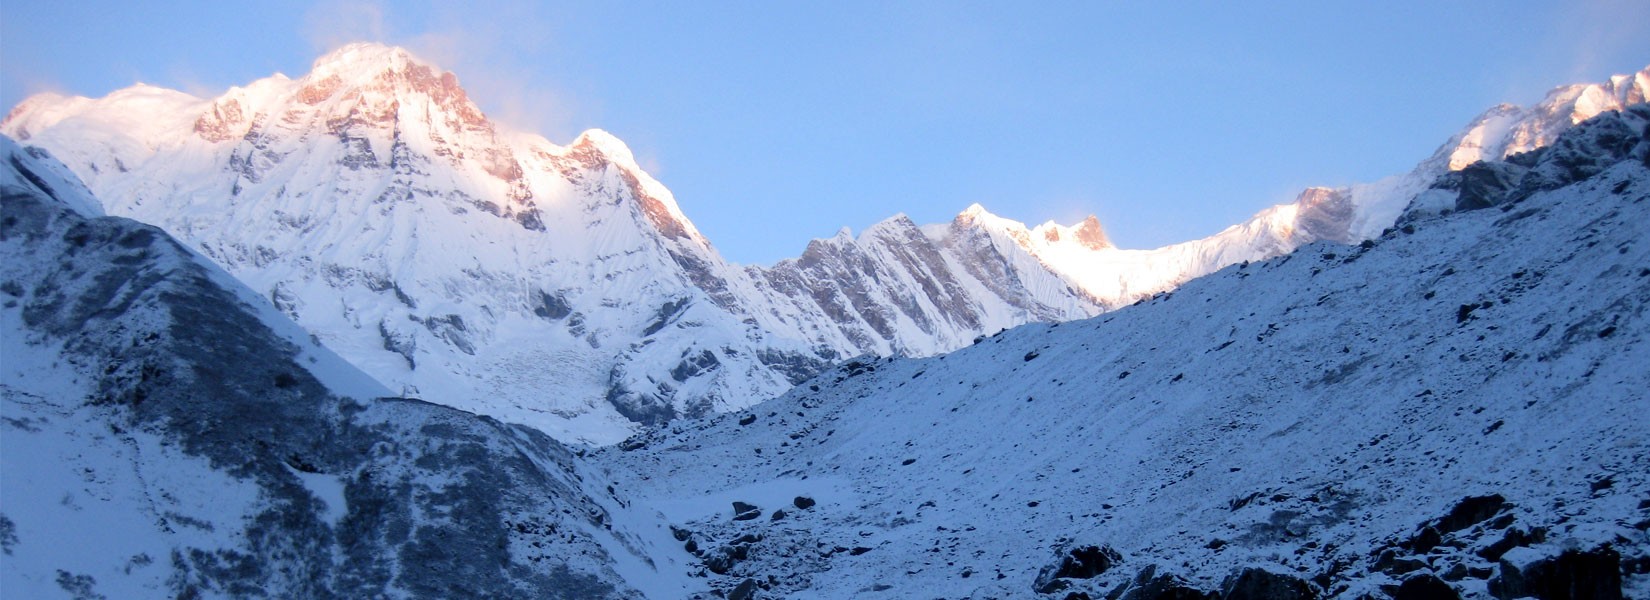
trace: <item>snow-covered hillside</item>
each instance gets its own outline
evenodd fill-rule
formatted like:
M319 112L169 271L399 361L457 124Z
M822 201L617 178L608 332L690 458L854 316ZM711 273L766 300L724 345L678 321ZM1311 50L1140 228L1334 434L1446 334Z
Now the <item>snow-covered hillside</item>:
M0 444L4 465L0 491L0 587L7 598L424 598L459 597L625 598L687 592L654 574L653 565L670 566L670 557L648 558L659 545L613 523L628 522L622 500L588 472L568 449L538 431L419 401L387 398L377 383L326 350L248 289L156 228L95 213L96 201L42 153L0 139Z
M1446 598L1650 598L1650 258L1650 105L1606 114L1562 136L1551 148L1519 156L1511 184L1463 203L1446 217L1415 215L1406 225L1356 247L1319 243L1268 261L1237 265L1119 311L1084 321L1022 326L945 356L849 361L777 399L736 414L680 423L597 453L637 506L652 506L669 519L709 580L732 596L838 598Z
M1097 221L1029 228L972 206L949 224L922 227L899 215L862 232L811 242L800 257L768 267L729 265L692 225L667 189L641 169L621 140L593 129L566 146L496 126L475 107L456 78L398 48L354 43L323 57L301 78L275 75L209 100L140 84L97 100L40 94L11 110L0 131L61 157L115 214L158 225L228 270L352 363L393 390L540 428L564 440L612 443L644 424L742 407L779 393L836 361L863 353L928 355L961 347L979 335L1025 323L1090 317L1232 264L1275 256L1316 240L1353 242L1381 233L1416 192L1472 152L1487 156L1540 145L1574 121L1643 96L1648 72L1602 85L1565 87L1531 110L1501 107L1449 143L1413 173L1370 185L1312 191L1208 238L1154 250L1115 249Z

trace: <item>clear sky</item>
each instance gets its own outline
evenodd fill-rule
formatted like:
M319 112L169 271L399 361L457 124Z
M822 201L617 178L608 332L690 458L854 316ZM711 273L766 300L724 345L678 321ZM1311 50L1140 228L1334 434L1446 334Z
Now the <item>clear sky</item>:
M370 40L398 44L456 73L481 107L497 120L566 143L583 128L600 127L627 141L645 167L672 189L683 209L731 261L761 264L799 253L809 238L829 236L844 225L858 230L900 211L923 223L946 221L973 202L1028 224L1097 215L1120 247L1152 247L1209 235L1311 185L1344 185L1406 171L1485 108L1500 102L1532 103L1553 86L1631 72L1650 64L1650 2L1631 0L1556 2L1479 1L1242 3L1238 2L450 2L446 1L222 2L7 0L0 6L0 103L9 109L29 93L47 90L95 96L141 81L208 96L278 71L298 77L319 54L345 41Z

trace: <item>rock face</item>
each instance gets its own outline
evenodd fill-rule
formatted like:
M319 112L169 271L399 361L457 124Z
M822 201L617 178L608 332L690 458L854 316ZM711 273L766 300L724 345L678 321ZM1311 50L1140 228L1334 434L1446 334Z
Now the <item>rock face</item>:
M1644 73L1611 83L1607 92L1556 93L1537 109L1498 108L1493 127L1480 122L1411 174L1368 186L1309 192L1207 239L1146 251L1116 249L1093 217L1071 227L1048 223L1030 228L971 206L948 225L920 227L899 215L861 233L814 241L795 259L767 267L729 265L691 224L668 190L641 169L621 140L594 129L565 146L496 126L476 108L454 76L397 48L355 43L321 58L303 78L270 77L207 100L142 85L97 100L44 95L25 100L0 125L1 132L62 157L114 213L158 225L230 272L355 365L400 395L422 397L543 429L562 439L609 444L646 425L741 407L781 392L841 359L862 354L929 355L962 347L978 336L1028 322L1072 320L1124 306L1230 264L1269 258L1317 240L1354 242L1380 234L1410 199L1473 147L1482 155L1539 147L1577 119L1612 106L1605 98L1642 96Z
M1638 105L1576 125L1541 152L1519 154L1524 172L1479 210L1413 214L1406 225L1356 247L1320 243L1272 260L1236 266L1118 311L1082 321L1021 326L941 357L854 359L750 411L751 422L730 414L671 425L591 456L614 471L648 477L629 490L636 506L710 506L670 513L671 522L719 544L760 537L711 586L726 591L751 577L776 597L1319 598L1646 597L1650 592L1650 451L1639 441L1649 439L1650 339L1650 141L1650 108ZM731 521L725 507L734 494L758 505L806 495L819 503L779 520Z
M0 388L6 481L0 500L5 557L0 572L7 594L22 597L419 597L634 598L638 593L613 570L628 546L611 530L609 507L595 500L572 452L540 432L421 401L389 398L381 386L317 344L252 292L154 227L94 213L95 202L50 159L0 139L0 335L5 357Z

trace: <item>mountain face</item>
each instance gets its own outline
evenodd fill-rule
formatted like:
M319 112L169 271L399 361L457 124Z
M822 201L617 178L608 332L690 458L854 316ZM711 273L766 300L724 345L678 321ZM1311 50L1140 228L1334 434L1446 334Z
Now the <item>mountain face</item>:
M1477 123L1413 173L1363 187L1308 190L1298 199L1205 239L1153 250L1115 249L1097 221L1029 228L972 206L949 224L920 226L899 215L867 230L810 243L799 257L766 267L729 265L691 224L666 188L639 168L623 142L601 131L587 131L567 147L494 125L476 108L453 76L396 48L356 43L321 58L303 78L271 77L208 100L140 84L97 100L46 95L25 100L0 125L0 131L61 158L115 214L158 225L219 264L370 376L401 395L426 398L545 430L563 440L612 443L645 424L739 408L782 392L839 360L862 354L929 355L962 347L978 336L1028 322L1072 320L1123 306L1224 266L1278 255L1315 240L1355 242L1381 233L1408 202L1473 149L1484 156L1538 146L1579 119L1645 94L1646 73L1601 86L1573 86L1529 110L1502 107Z
M1401 227L1354 247L1320 241L1273 260L1234 266L1133 306L1083 321L1022 326L940 357L850 360L776 399L735 414L676 424L597 452L637 505L657 505L717 589L760 597L1225 599L1384 598L1645 598L1650 588L1650 349L1650 105L1641 104L1573 126L1545 148L1475 167L1516 173L1500 191L1467 198L1444 217L1413 206ZM1432 193L1450 193L1448 177Z
M322 347L253 292L154 227L89 211L95 201L43 153L0 140L0 343L5 357L0 375L5 485L0 488L0 582L9 598L457 597L635 598L645 578L619 574L642 567L646 543L613 527L625 510L565 447L538 431L419 401L389 398L379 384Z
M29 99L6 119L4 132L65 159L112 212L162 226L229 270L358 366L399 393L426 397L545 429L569 440L612 441L627 435L633 425L742 406L785 390L839 358L867 352L933 352L965 343L976 335L1036 319L1071 319L1094 314L1096 306L1061 289L1033 297L993 248L970 248L971 257L999 264L967 265L935 242L924 248L890 248L917 233L894 222L877 229L888 236L811 253L795 263L770 270L729 266L682 214L669 192L637 166L626 146L605 132L587 131L568 147L496 127L474 107L454 78L394 48L354 44L323 58L303 78L272 77L208 100L141 85L98 100L44 96Z

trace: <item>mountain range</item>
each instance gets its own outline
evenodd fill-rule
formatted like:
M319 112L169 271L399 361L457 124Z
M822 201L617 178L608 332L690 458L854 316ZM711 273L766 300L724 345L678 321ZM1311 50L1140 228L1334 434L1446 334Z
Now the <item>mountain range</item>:
M1533 107L1497 106L1475 120L1411 172L1366 185L1314 189L1207 238L1152 250L1116 249L1097 220L1029 227L971 206L948 224L919 225L899 215L861 231L810 242L798 257L762 267L729 264L691 223L668 190L639 167L623 141L595 129L564 146L492 123L469 98L455 77L397 47L355 43L323 57L301 78L275 75L208 99L140 84L97 100L43 94L24 101L0 123L0 132L60 159L91 191L103 212L157 225L234 276L338 354L398 396L421 398L542 430L563 441L613 443L649 426L751 406L854 356L928 356L961 348L986 335L1023 324L1087 318L1131 304L1225 267L1280 256L1312 242L1356 243L1383 235L1417 196L1440 198L1433 181L1483 159L1501 159L1544 146L1582 119L1643 101L1650 88L1650 69L1602 83L1559 87Z
M0 582L9 597L783 598L1305 599L1310 598L1644 598L1650 586L1650 320L1650 104L1597 114L1532 150L1440 175L1380 235L1352 246L1321 240L1268 260L1236 264L1096 318L1018 326L933 357L865 356L841 361L780 396L732 413L680 418L602 449L572 448L534 428L401 396L340 357L264 295L161 228L101 212L102 202L48 151L0 138L0 451Z

